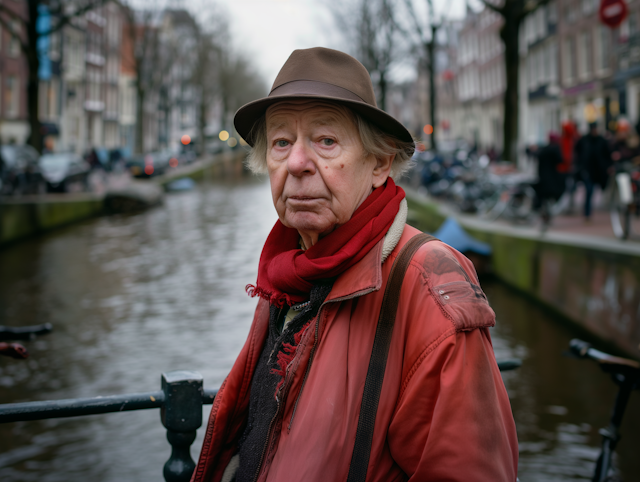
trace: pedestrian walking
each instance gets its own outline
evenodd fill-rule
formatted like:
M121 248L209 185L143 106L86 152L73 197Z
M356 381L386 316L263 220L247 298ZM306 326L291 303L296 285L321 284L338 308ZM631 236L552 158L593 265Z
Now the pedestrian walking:
M367 69L350 55L323 47L294 51L280 71L269 95L240 108L233 119L237 131L251 147L249 167L269 176L274 205L279 218L265 242L259 262L257 282L246 289L259 299L247 341L215 399L193 481L375 481L425 480L515 482L519 447L510 405L493 352L489 329L496 321L470 261L454 249L406 225L407 207L404 191L393 182L407 167L414 149L413 138L404 126L376 106L374 90Z
M603 191L608 181L608 171L612 164L610 148L606 139L598 133L597 123L589 123L589 132L578 140L575 149L575 156L577 167L577 178L585 185L585 196L584 213L585 221L590 221L592 212L592 200L594 188L597 184Z
M548 138L548 144L537 151L537 164L538 180L534 187L536 194L534 209L539 210L542 218L543 224L546 225L550 222L551 214L550 209L552 204L560 198L564 192L566 187L566 175L559 170L563 167L563 158L560 143L560 136L556 133L550 132Z

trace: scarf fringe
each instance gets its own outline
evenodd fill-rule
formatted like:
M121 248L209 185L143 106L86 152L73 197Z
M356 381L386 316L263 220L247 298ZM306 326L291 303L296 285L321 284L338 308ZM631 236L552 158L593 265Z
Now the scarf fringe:
M262 289L251 284L247 284L245 288L246 293L251 297L255 297L257 296L264 299L273 305L279 308L283 308L286 304L287 306L291 306L297 302L291 299L289 295L285 293L278 295L275 293Z
M310 324L310 322L302 327L294 336L294 344L283 343L281 352L280 350L277 357L277 362L279 366L279 369L275 368L271 369L271 373L278 375L282 378L281 379L276 387L274 397L277 398L277 394L284 383L286 373L286 369L293 359L297 348L301 340L304 333Z

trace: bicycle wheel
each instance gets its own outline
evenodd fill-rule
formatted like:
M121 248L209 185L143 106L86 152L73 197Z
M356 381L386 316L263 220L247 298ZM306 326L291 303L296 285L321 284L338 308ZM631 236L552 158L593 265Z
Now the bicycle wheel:
M514 221L524 223L530 223L533 221L534 213L533 209L536 195L535 191L530 185L523 185L511 196L509 210L510 216Z
M505 191L497 197L497 199L495 203L487 207L487 209L482 211L481 216L488 221L494 221L498 219L504 212L507 207L508 201L508 191Z
M631 221L631 213L630 206L626 203L622 202L620 198L621 196L620 190L618 184L614 179L610 186L610 216L612 228L615 236L620 239L628 239L630 233Z

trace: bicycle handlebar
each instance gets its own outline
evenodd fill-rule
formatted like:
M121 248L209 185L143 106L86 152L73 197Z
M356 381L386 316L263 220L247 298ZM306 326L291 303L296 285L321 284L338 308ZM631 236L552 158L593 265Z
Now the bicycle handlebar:
M601 366L610 368L611 369L623 369L627 371L629 370L640 373L640 363L634 360L623 358L608 354L593 348L590 343L577 339L570 340L570 351L579 358L588 358L598 362Z

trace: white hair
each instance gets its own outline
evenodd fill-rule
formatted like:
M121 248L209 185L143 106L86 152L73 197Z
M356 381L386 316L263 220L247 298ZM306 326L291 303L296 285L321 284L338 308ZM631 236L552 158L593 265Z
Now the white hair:
M411 166L411 159L416 143L403 141L385 132L345 106L332 104L335 107L343 111L354 120L358 129L365 156L373 155L377 159L391 155L395 155L390 174L390 178L399 179ZM250 135L254 138L254 144L247 157L246 164L251 171L257 174L267 173L267 167L266 156L268 147L265 116L264 115L255 122Z

